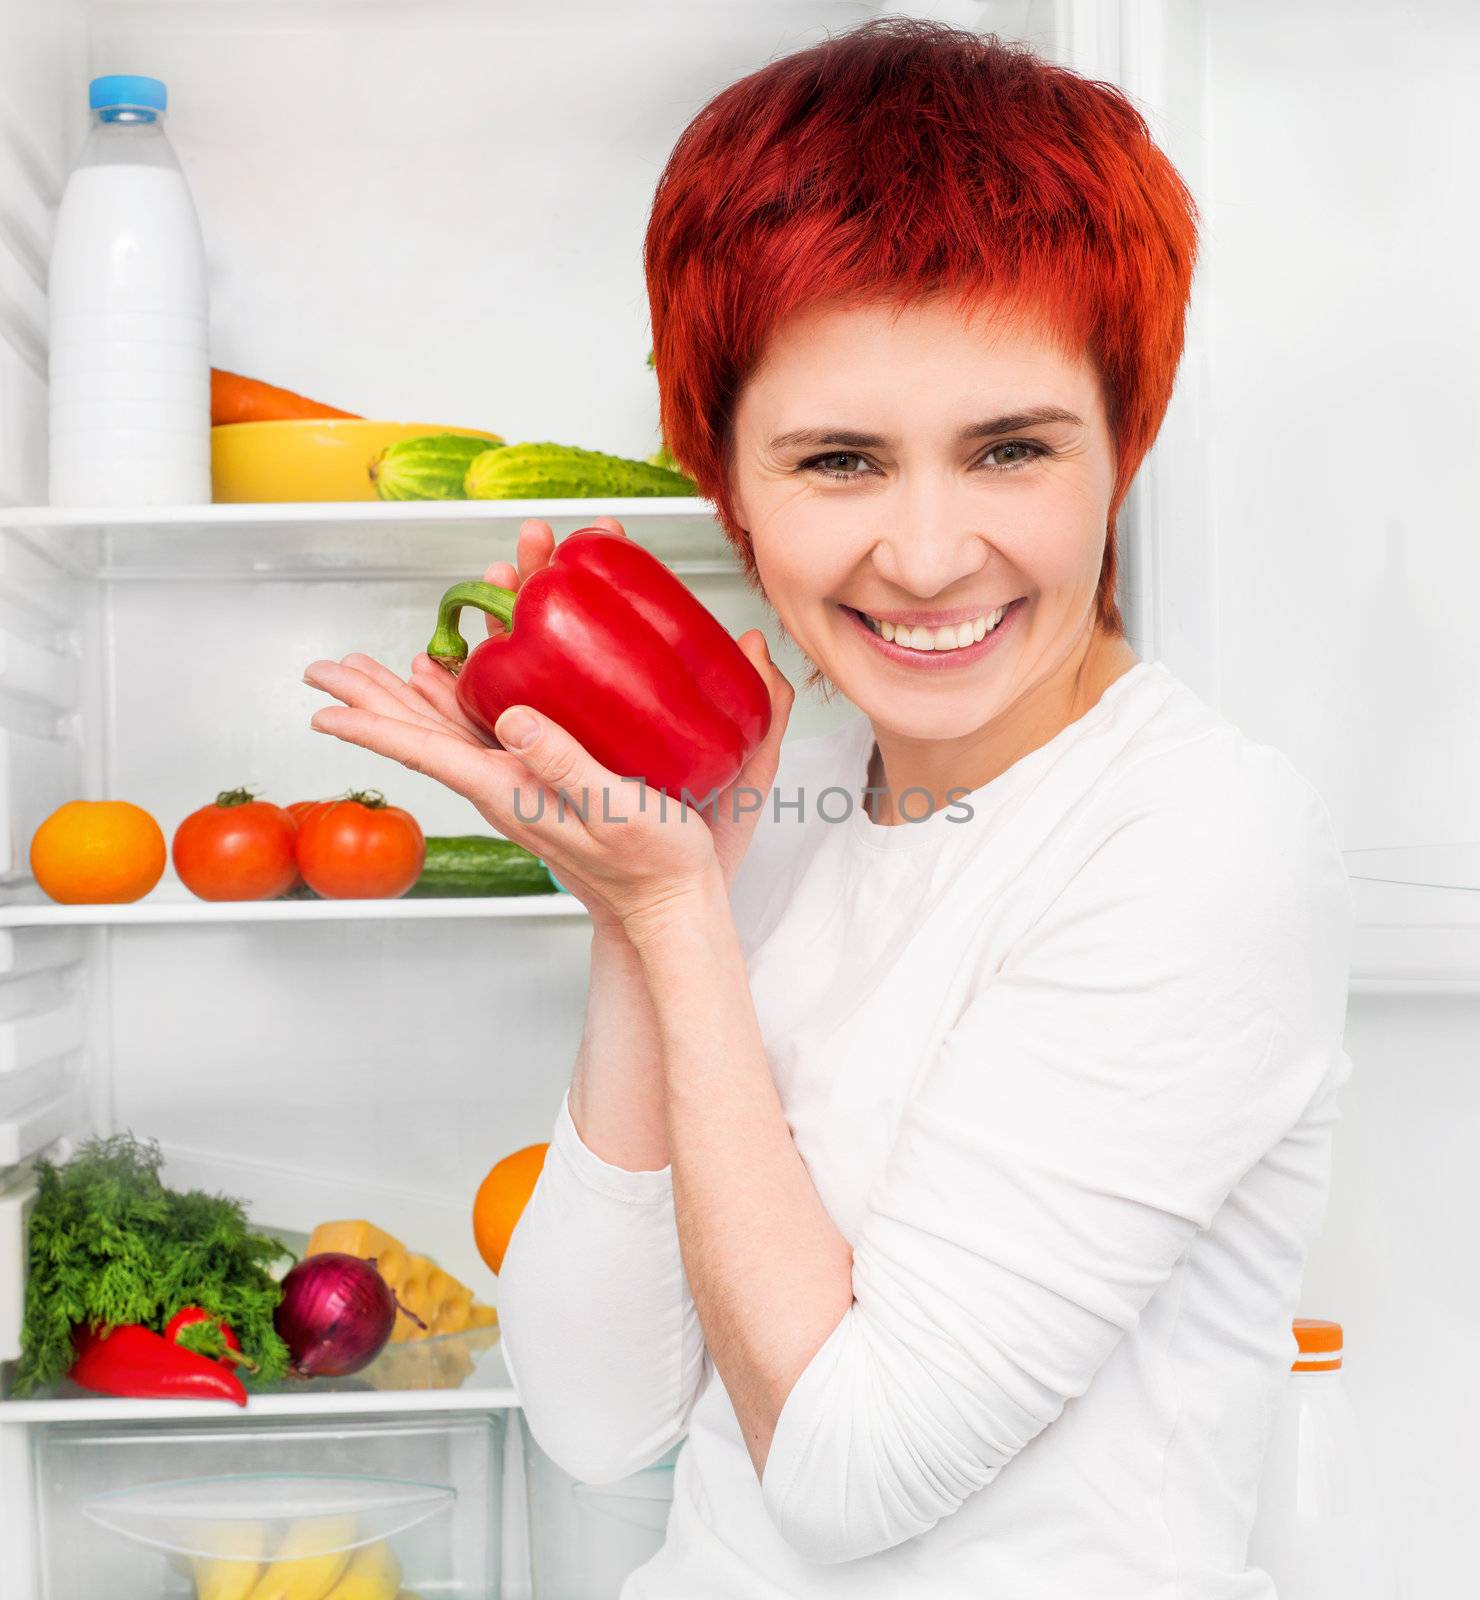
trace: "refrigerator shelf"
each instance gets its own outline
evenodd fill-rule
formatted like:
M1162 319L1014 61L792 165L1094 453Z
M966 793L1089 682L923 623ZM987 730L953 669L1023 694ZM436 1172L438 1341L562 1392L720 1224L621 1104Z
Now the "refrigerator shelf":
M311 1390L301 1394L254 1394L244 1410L220 1402L126 1399L85 1393L37 1396L23 1400L0 1400L0 1427L12 1423L187 1420L209 1419L219 1422L286 1417L339 1417L451 1412L480 1413L518 1409L519 1399L512 1386L432 1390L368 1390L349 1392Z
M1350 876L1365 881L1480 894L1480 841L1356 849L1343 852Z
M417 1413L482 1413L518 1409L519 1399L502 1357L496 1329L480 1330L482 1337L452 1335L419 1343L392 1346L363 1373L344 1379L285 1382L267 1391L251 1393L244 1410L221 1402L122 1398L91 1393L67 1382L55 1391L21 1399L0 1399L0 1426L14 1422L123 1422L206 1419L225 1424L289 1417L339 1417ZM467 1359L450 1367L447 1347L467 1344ZM449 1372L461 1381L448 1382Z
M1455 843L1349 850L1344 852L1356 915L1351 987L1353 992L1402 995L1467 996L1480 993L1480 843Z
M454 580L478 573L500 552L512 559L519 526L529 517L547 520L561 539L605 513L617 517L631 536L684 576L740 574L708 500L685 497L502 501L352 502L235 504L145 508L0 507L0 530L14 530L32 546L77 575L112 581L189 579L248 580Z
M0 928L55 928L69 926L107 926L126 927L213 923L300 923L378 920L385 921L560 918L585 917L585 907L571 895L558 893L524 896L349 900L277 900L246 902L215 902L196 899L176 883L167 882L140 901L124 904L61 905L46 899L37 891L0 901Z

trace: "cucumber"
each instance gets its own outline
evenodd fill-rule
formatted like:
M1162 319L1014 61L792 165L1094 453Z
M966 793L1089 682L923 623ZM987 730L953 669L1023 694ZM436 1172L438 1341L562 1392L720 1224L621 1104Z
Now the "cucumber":
M464 488L466 497L474 500L695 495L696 484L684 475L646 462L549 442L512 444L477 455L468 468Z
M448 433L419 436L392 444L381 452L368 469L380 500L396 501L463 498L463 487L468 467L477 456L500 447L493 439Z
M665 442L661 442L657 452L646 459L648 465L661 468L682 475L681 469L669 450Z
M405 897L471 897L552 894L557 891L541 859L512 841L490 836L427 836L423 872Z

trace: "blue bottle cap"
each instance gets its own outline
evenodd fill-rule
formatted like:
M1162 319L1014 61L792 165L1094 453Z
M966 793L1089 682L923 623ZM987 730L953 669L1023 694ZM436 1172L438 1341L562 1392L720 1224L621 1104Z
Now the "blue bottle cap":
M149 108L164 112L167 107L167 90L164 82L156 78L140 75L115 74L96 77L89 85L89 106L92 111L124 106Z

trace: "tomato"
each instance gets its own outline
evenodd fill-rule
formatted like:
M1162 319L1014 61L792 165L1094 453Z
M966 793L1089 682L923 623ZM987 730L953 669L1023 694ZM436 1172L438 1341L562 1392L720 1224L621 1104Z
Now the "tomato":
M333 803L326 799L292 801L285 809L293 818L295 825L295 874L294 881L288 892L294 894L305 890L307 886L296 864L296 834L305 816L313 809Z
M420 825L404 810L387 804L378 793L366 792L326 802L303 803L297 832L297 868L312 891L326 898L396 898L405 893L422 873L426 845Z
M296 826L291 816L277 805L254 799L248 790L223 791L215 801L186 817L174 834L171 856L180 881L200 899L219 901L263 900L280 896L294 883L297 873L294 849Z

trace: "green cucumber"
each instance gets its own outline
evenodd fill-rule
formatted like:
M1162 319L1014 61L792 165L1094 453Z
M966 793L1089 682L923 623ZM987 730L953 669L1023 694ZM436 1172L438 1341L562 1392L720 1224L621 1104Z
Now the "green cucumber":
M695 495L695 483L682 474L646 462L549 442L528 442L506 446L478 455L468 467L464 489L467 498L474 500Z
M664 441L655 453L646 459L646 464L683 475L681 469Z
M465 836L428 836L423 873L407 893L407 897L470 897L551 894L558 892L541 860L513 841L482 835Z
M464 483L469 465L477 456L501 447L492 439L449 433L418 436L392 444L380 453L370 467L370 477L381 500L396 501L464 498Z

